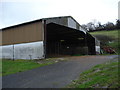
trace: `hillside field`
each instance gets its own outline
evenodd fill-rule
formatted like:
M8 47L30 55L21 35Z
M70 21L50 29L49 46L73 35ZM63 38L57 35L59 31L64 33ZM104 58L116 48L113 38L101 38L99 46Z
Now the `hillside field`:
M116 51L116 52L120 54L120 38L119 37L120 33L120 29L118 30L114 30L106 31L102 31L88 32L97 38L97 36L101 37L99 36L105 36L109 38L110 40L112 37L112 41L110 43L109 40L107 41L104 41L108 39L107 38L102 38L105 40L100 40L101 42L105 43L106 42L106 46L108 46L113 47ZM99 38L97 39L99 40Z
M112 37L115 39L118 39L118 35L120 34L120 30L114 30L110 31L102 31L90 32L90 34L95 35L104 35Z

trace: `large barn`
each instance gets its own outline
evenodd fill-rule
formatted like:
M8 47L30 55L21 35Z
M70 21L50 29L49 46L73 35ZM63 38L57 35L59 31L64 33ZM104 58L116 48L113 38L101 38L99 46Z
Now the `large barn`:
M95 55L97 51L98 52L100 53L100 42L86 31L73 17L69 16L63 16L65 17L61 17L45 18L41 19L16 25L4 28L1 31L0 29L0 33L2 33L2 44L0 47L1 49L2 47L2 57L0 58L11 59L40 59L50 57L54 57L66 55L78 55L76 54L83 55Z

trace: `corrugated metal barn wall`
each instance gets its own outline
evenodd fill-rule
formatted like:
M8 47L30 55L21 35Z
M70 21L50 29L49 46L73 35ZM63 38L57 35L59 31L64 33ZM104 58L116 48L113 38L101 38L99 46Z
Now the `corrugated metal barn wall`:
M39 59L44 58L44 42L43 44L44 38L44 23L41 22L41 21L37 21L39 22L28 23L20 25L7 28L2 30L2 46L0 48L2 48L2 58L13 59Z
M18 26L9 28L4 30L3 28L2 35L2 45L8 45L15 44L26 43L39 41L43 41L44 37L43 38L44 31L42 29L43 26L41 22L39 21L40 22L36 22L28 24Z

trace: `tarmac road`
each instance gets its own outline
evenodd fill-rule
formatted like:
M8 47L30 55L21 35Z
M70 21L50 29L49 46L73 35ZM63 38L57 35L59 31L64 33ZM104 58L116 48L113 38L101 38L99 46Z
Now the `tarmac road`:
M14 74L2 77L2 88L60 88L64 87L70 83L73 80L77 79L79 77L80 73L91 68L92 67L98 64L100 64L113 59L113 58L117 57L117 55L113 55L111 56L82 56L72 57L68 57L69 59L68 61L64 61L60 62L50 65L41 67L27 71Z

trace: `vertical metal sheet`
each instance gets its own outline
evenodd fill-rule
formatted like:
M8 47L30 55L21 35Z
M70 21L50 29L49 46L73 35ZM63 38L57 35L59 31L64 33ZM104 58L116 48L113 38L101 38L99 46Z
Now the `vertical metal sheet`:
M68 27L76 29L76 23L72 18L68 18Z
M27 43L35 42L39 41L43 41L44 37L43 39L43 33L44 33L42 29L43 28L43 24L39 21L37 22L26 24L21 25L12 27L11 28L7 28L2 30L2 45L10 45L14 44Z
M2 58L7 59L13 59L13 45L8 45L4 46L0 46L0 49L2 49Z
M52 19L47 19L46 22L46 24L53 23L59 24L60 25L67 26L68 25L67 18L50 18Z
M96 53L97 51L100 55L100 46L96 46Z
M16 44L15 47L15 53L14 51L15 55L15 59L20 59L18 58L25 59L39 59L43 58L43 42L34 42L34 43L20 44Z

